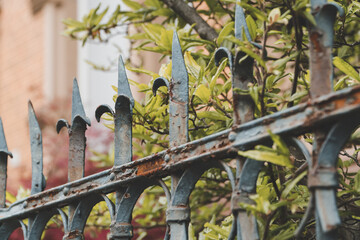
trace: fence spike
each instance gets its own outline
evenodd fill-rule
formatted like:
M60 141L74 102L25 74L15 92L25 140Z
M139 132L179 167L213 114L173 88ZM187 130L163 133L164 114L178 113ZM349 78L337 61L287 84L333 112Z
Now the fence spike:
M234 113L234 124L239 124L244 123L253 119L254 104L252 99L251 99L250 95L241 95L233 90L236 89L248 90L248 84L253 82L253 69L254 59L248 56L245 60L240 62L240 59L244 58L247 54L241 51L236 52L235 56L232 55L231 51L224 47L220 47L215 53L215 64L218 66L223 58L229 58L229 63L230 69L232 73L233 103ZM242 41L244 40L244 36L242 36L242 32L244 31L248 40L255 46L259 47L258 43L252 42L251 38L242 7L239 5L240 1L237 1L235 12L235 37Z
M87 125L91 126L91 124L90 119L86 116L81 99L80 94L78 83L76 78L74 78L73 83L72 102L72 123L73 125L76 118L81 118Z
M12 153L8 150L8 149L6 140L3 127L2 119L0 117L0 154L4 154L11 157L12 159L13 157Z
M175 30L173 35L172 50L172 80L170 83L170 100L169 113L170 117L169 128L169 141L170 147L174 147L186 143L188 140L188 115L189 91L188 74L186 68L180 43L180 42L177 34Z
M0 192L0 208L4 208L6 205L5 206L6 200L6 193L7 173L7 160L8 156L13 157L12 153L8 151L8 149L5 137L2 120L0 117L0 187L1 185Z
M114 134L114 142L115 147L114 160L114 166L118 166L130 162L132 159L132 110L134 106L134 100L131 91L124 64L121 56L119 56L118 63L118 96L115 103L115 112L107 105L102 105L97 108L95 114L97 121L99 122L102 115L107 112L111 114L114 118L114 123L115 127Z
M133 98L129 83L126 73L125 66L121 55L120 54L118 61L118 96L122 96L121 95L125 96L130 100L131 106L132 108L134 105L134 98Z
M68 174L68 181L70 182L81 178L84 176L85 160L85 154L86 142L85 133L87 126L91 126L90 119L86 116L81 99L78 84L75 77L73 82L72 101L72 121L71 126L66 119L62 119L58 120L56 127L58 134L62 128L67 127L69 135L69 151Z
M235 33L235 37L242 41L244 40L243 31L245 32L245 35L248 41L252 41L251 36L247 25L245 16L243 8L240 5L241 0L238 0L236 4L235 11L235 25L234 29Z
M315 18L316 26L310 26L309 34L310 40L310 72L311 84L310 93L312 98L318 97L330 93L333 88L333 77L332 52L334 25L337 13L341 16L344 15L344 11L337 3L329 3L325 0L311 0L311 6L312 12Z
M333 134L332 133L336 126L331 129L329 125L325 124L314 129L314 139L312 159L312 165L309 165L308 186L315 198L315 207L316 229L319 239L337 239L336 229L341 222L337 209L336 202L336 190L338 186L335 168L336 170L337 152L334 162L326 158L322 161L323 152L323 147L330 152L335 151L336 147L328 144L326 139ZM311 81L310 94L312 98L319 97L323 95L331 93L333 86L333 73L332 52L334 25L337 12L343 15L343 10L335 3L329 3L325 0L311 0L311 9L317 25L309 27L310 63L310 77ZM346 130L342 131L335 136L339 144L341 138ZM351 126L350 123L344 126ZM330 151L328 150L329 145L331 147Z
M30 140L31 148L32 170L32 177L31 194L35 194L40 192L44 189L46 184L45 179L43 173L43 155L42 136L40 127L31 101L28 101L28 114L29 122Z

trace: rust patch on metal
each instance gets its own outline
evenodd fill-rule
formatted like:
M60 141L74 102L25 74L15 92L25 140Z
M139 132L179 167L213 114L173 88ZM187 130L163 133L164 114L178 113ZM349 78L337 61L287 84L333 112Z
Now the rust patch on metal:
M150 175L162 169L163 168L164 160L160 158L158 158L153 161L148 161L141 163L143 164L138 165L138 167L136 175L139 176L145 176Z
M315 31L310 34L310 39L314 47L314 48L317 52L321 52L322 51L322 47L321 44L319 40L321 37L321 35L316 31Z
M74 230L70 232L69 232L67 236L67 239L78 239L78 237L82 237L81 238L83 237L82 232L81 232L78 230Z

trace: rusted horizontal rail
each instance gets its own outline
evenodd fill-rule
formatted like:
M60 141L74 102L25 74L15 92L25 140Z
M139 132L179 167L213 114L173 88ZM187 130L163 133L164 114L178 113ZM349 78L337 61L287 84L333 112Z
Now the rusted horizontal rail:
M121 186L125 186L130 183L134 183L144 177L160 177L169 175L171 172L197 161L208 161L212 159L218 160L233 157L236 149L244 149L269 139L269 130L276 134L285 135L290 134L294 135L307 132L320 124L335 122L338 119L347 115L355 115L360 114L360 86L349 88L320 97L314 100L285 110L232 128L186 144L160 152L156 154L116 167L83 178L31 196L20 201L16 202L6 209L0 209L0 222L13 218L26 218L37 212L48 208L65 206L77 199L83 198L90 194L108 193L116 191Z

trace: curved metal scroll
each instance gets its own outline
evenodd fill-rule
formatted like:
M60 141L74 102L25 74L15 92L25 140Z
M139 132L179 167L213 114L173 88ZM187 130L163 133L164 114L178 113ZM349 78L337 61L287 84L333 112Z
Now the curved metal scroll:
M170 240L188 240L188 224L190 220L190 210L188 206L189 197L194 188L196 183L200 178L205 171L211 168L218 168L222 169L226 171L232 187L235 187L235 180L232 172L230 168L225 163L216 161L212 161L207 164L195 164L186 170L181 177L175 190L172 196L171 203L168 208L166 213L167 217L167 222L170 226Z
M145 178L141 180L128 186L119 203L116 207L114 217L111 224L110 231L109 239L113 240L117 239L126 240L130 240L133 236L133 229L131 224L132 216L133 209L138 199L145 189L152 185L156 185L150 180Z

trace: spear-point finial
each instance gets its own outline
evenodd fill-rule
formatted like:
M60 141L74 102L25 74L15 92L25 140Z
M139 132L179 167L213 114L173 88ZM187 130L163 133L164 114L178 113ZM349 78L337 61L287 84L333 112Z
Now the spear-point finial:
M86 116L81 99L80 95L79 88L76 77L73 82L72 103L72 120L70 125L67 120L63 119L58 120L56 127L58 134L63 127L67 127L69 134L69 151L68 174L68 181L70 182L81 178L84 176L85 160L85 153L86 143L85 132L87 128L86 125L90 126L91 124L90 119Z
M91 124L90 119L86 116L83 105L81 100L79 88L78 83L76 78L74 78L73 83L72 102L72 124L74 124L74 120L77 118L78 118L82 119L89 127Z
M240 40L244 40L243 31L245 32L246 37L248 41L252 41L251 36L249 30L247 26L246 20L243 8L240 5L241 0L238 0L235 9L235 37L239 39Z
M40 127L38 121L36 117L32 103L29 100L28 104L29 112L28 111L29 122L30 140L31 148L32 170L32 179L31 194L35 194L40 192L44 189L46 184L45 179L43 175L43 155L42 136Z
M133 98L129 83L126 73L126 72L123 60L120 54L118 61L118 96L123 95L121 96L125 96L129 99L132 106L133 108L134 104L134 98Z
M134 106L134 99L132 95L126 72L123 61L120 55L118 65L118 96L115 103L115 111L113 111L111 107L107 105L100 105L96 110L95 115L98 122L99 122L101 117L104 113L108 113L114 117L114 123L115 127L114 132L114 143L115 147L114 152L114 166L118 166L130 162L132 159L132 110Z
M173 35L172 50L172 80L171 84L172 94L171 94L174 100L188 103L188 99L189 93L188 88L188 74L186 68L182 51L179 39L177 34L175 30Z
M11 157L11 158L13 157L12 153L8 151L7 143L5 137L3 126L2 120L0 117L0 153L2 153L7 155Z
M5 138L2 120L0 117L0 208L4 208L6 205L5 206L6 198L6 192L7 172L7 158L8 156L13 157L12 153L8 151L6 140Z

